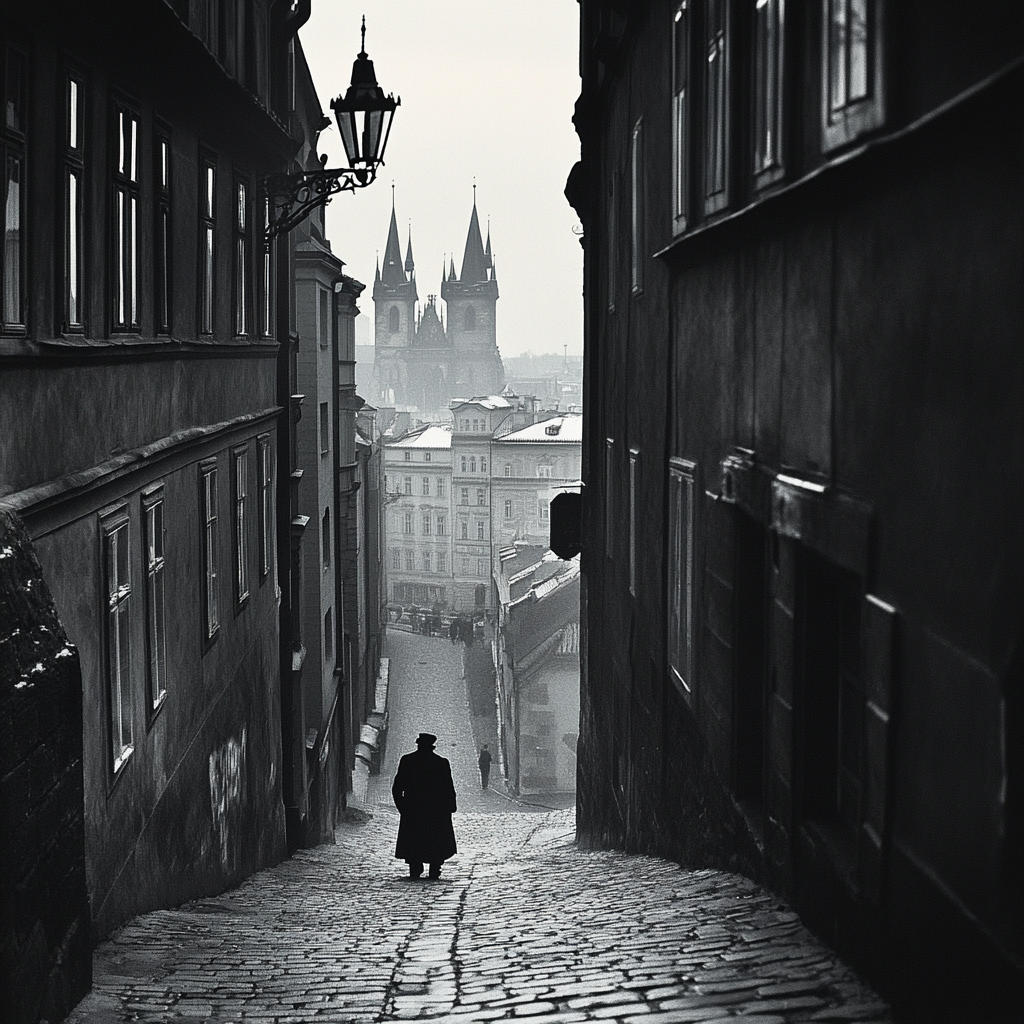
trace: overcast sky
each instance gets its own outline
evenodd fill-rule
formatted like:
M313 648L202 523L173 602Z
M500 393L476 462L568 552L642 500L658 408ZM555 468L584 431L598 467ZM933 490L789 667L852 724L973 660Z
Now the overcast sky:
M320 137L320 149L329 155L328 167L343 165L343 152L329 101L347 88L360 40L360 18L366 13L366 46L382 88L401 97L385 156L386 162L373 186L334 198L327 209L327 228L334 252L346 262L346 271L367 285L359 306L373 319L372 288L377 254L383 257L391 209L393 179L403 258L411 220L419 299L439 293L442 261L453 253L459 274L477 180L477 209L485 239L489 217L499 288L497 338L502 355L518 355L526 351L582 354L582 251L578 240L579 222L562 194L567 174L579 156L578 140L570 121L578 92L578 3L571 0L313 0L311 19L299 32L322 106L333 123Z

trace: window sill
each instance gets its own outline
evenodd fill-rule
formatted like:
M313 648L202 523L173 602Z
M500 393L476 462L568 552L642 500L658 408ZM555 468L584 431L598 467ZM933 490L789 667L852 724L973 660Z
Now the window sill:
M167 692L165 689L150 707L147 719L147 731L151 731L160 716L166 703L167 696Z

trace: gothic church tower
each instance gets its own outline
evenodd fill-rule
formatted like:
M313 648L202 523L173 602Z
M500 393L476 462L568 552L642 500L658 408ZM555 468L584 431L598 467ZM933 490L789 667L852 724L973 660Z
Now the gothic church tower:
M410 235L408 241L406 260L402 262L395 210L393 206L385 253L383 269L378 266L374 281L373 296L375 312L375 371L380 391L378 400L387 400L388 391L393 391L396 397L405 394L408 384L408 368L403 357L414 344L416 330L415 313L418 298Z

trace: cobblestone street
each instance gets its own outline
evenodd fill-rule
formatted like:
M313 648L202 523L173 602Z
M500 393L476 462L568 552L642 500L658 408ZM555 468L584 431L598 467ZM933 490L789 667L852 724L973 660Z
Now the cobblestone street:
M740 1018L747 1021L889 1021L888 1007L804 929L779 901L744 878L712 871L686 872L670 862L615 853L579 851L574 844L574 811L525 810L498 792L481 793L460 670L461 649L434 638L389 636L393 689L392 730L385 769L368 789L373 819L339 825L336 844L302 852L222 896L137 918L96 952L94 990L69 1019L73 1022L159 1021L370 1022L391 1020L583 1022L709 1022ZM438 881L407 881L405 865L392 857L399 816L384 803L394 765L420 729L438 733L438 751L451 758L461 808L454 818L459 849Z

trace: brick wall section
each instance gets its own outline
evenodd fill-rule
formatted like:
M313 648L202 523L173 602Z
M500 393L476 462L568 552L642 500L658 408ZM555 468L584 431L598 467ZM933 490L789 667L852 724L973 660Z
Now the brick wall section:
M16 516L0 511L0 906L0 1019L7 1024L34 1024L43 1017L52 1023L63 1019L91 986L91 951L85 871L83 774L82 691L78 652L68 642L26 531Z

